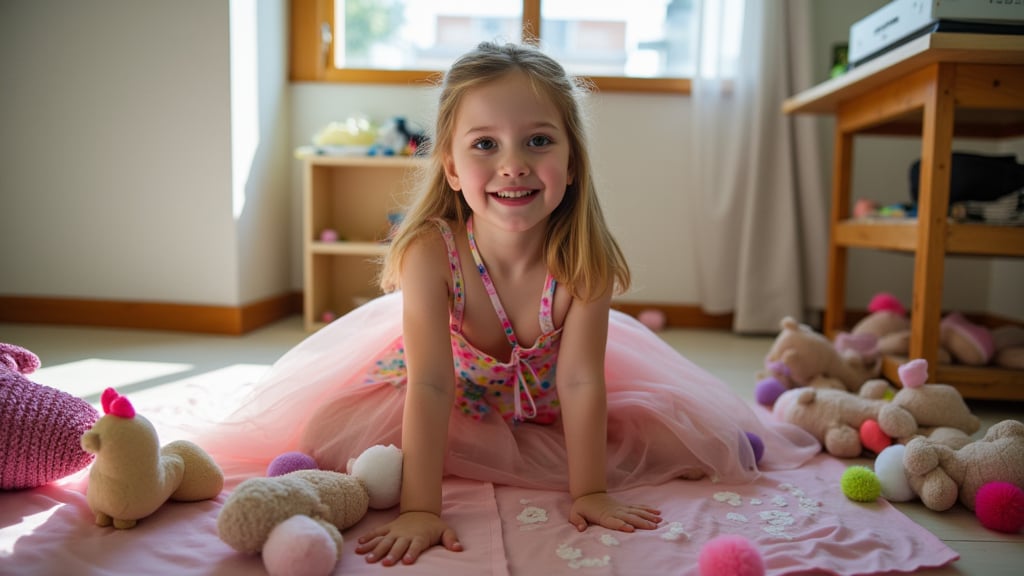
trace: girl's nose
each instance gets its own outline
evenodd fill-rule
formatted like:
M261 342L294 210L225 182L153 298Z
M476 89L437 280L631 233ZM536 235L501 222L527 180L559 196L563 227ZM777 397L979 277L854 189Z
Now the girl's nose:
M503 176L508 177L519 177L527 175L530 172L528 164L520 153L513 151L509 151L502 158L500 166L500 171Z

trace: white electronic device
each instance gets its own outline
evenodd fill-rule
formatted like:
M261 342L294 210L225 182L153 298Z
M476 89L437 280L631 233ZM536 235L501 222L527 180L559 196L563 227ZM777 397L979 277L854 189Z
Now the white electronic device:
M924 33L942 30L944 25L951 32L1024 33L1024 0L894 0L853 24L850 29L848 60L851 66L856 66Z

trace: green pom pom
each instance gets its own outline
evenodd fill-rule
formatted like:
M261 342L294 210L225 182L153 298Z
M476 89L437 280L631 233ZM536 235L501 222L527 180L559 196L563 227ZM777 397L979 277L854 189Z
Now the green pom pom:
M875 473L869 468L862 466L851 466L842 475L840 484L841 489L845 496L851 500L859 502L871 502L877 500L881 494L881 484Z

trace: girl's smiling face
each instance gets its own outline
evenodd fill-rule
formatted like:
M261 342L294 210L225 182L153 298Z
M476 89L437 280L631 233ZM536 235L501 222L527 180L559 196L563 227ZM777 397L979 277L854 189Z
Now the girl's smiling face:
M528 230L543 222L561 202L573 177L569 172L570 144L560 112L546 95L533 89L527 75L515 70L496 80L471 89L463 96L456 113L451 148L444 162L446 177L450 186L463 194L478 222L484 219L510 231Z

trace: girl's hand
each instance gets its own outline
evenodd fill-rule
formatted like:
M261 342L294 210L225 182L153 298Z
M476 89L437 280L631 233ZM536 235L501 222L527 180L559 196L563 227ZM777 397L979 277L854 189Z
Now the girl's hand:
M405 512L390 523L380 526L361 536L355 551L360 554L366 554L366 562L371 563L381 561L384 566L394 565L400 560L405 564L412 564L424 551L433 546L439 544L452 551L462 551L462 546L455 533L438 515L428 512Z
M576 498L572 505L569 516L569 520L580 532L584 531L589 524L596 524L606 528L626 532L632 532L636 529L655 529L661 521L660 510L644 505L632 505L620 503L606 492L598 492Z

